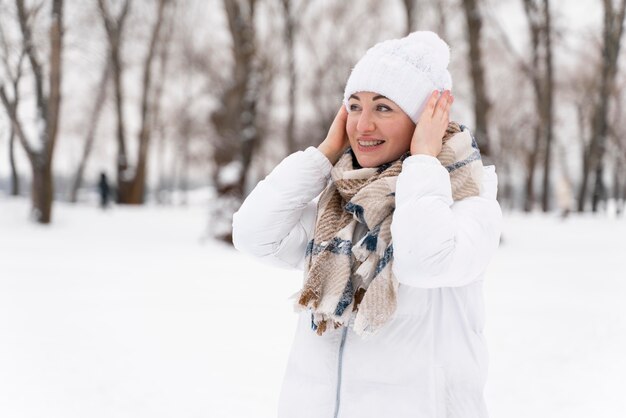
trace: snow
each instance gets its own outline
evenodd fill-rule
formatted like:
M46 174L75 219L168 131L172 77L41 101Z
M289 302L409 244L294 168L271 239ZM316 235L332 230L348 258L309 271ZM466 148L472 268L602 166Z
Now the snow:
M218 173L218 185L223 186L236 185L240 180L242 175L243 165L240 161L235 160L230 162L226 166L221 167Z
M626 361L623 355L626 349L626 308L623 302L626 291L626 266L624 236L626 232L626 219L595 218L591 215L577 216L563 221L555 217L509 215L506 219L503 242L496 258L490 267L486 286L487 316L486 332L491 356L487 395L492 417L527 417L534 416L557 417L626 417L626 400L623 396L626 380Z
M272 268L205 237L207 209L198 198L188 207L116 207L104 212L89 204L55 204L52 226L40 226L29 222L27 200L0 198L0 417L134 417L275 417L277 398L297 318L288 299L299 288L301 273ZM553 215L506 214L503 242L489 269L485 286L490 367L486 394L491 417L626 417L626 401L623 396L626 380L626 328L624 236L626 232L625 219L575 215L563 221Z

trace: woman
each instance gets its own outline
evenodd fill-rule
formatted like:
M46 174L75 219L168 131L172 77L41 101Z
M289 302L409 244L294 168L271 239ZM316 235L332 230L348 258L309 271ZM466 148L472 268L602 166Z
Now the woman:
M282 266L304 269L303 287L294 297L300 316L279 401L279 418L382 418L487 417L483 394L487 368L487 352L482 332L484 324L482 281L486 268L499 243L502 214L496 198L497 180L494 166L483 167L475 141L467 129L449 120L451 79L448 71L449 47L433 32L415 32L404 38L380 43L371 48L352 70L344 94L344 100L322 144L288 156L253 190L233 219L234 247Z

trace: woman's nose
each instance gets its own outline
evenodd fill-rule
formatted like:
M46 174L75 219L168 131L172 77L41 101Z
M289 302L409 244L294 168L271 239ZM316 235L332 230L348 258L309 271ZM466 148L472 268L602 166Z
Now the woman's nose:
M371 113L369 111L365 110L364 111L363 110L359 116L359 117L357 125L357 130L360 132L368 132L374 130L374 125Z

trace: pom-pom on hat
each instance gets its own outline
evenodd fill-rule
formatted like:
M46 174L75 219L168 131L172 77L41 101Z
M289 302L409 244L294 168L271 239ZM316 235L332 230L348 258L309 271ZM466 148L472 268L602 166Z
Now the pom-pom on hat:
M344 104L349 112L348 99L354 93L369 91L383 95L394 102L416 123L431 93L435 90L452 90L452 80L447 68L450 58L450 48L436 33L429 31L416 31L403 38L384 41L377 44L370 48L354 67L348 79L344 93Z

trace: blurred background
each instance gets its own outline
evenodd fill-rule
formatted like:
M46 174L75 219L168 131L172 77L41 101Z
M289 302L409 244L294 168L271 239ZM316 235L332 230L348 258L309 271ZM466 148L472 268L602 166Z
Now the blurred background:
M498 199L506 217L501 246L486 276L487 334L491 359L486 396L492 416L626 417L626 361L625 254L626 141L625 0L334 0L0 0L0 415L8 417L273 416L297 316L286 299L298 289L302 273L273 269L236 252L231 245L231 218L251 188L288 154L321 143L341 102L344 86L351 68L372 44L417 30L434 30L450 45L454 103L451 118L471 128L486 164L495 164L499 182Z

